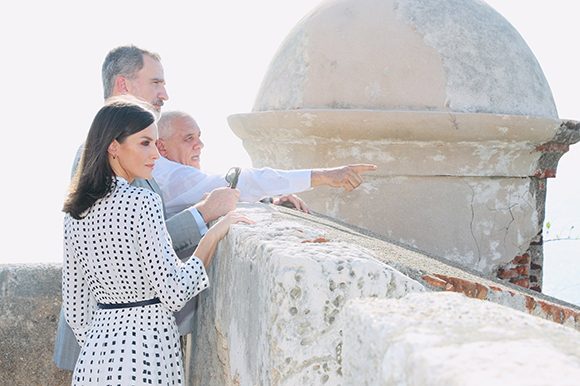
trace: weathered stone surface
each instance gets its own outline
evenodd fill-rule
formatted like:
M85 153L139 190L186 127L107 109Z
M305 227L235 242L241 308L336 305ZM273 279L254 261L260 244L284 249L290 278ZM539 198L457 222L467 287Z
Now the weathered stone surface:
M375 259L370 252L355 245L327 238L318 230L301 223L282 218L274 211L256 208L248 210L250 216L260 221L254 226L235 226L219 248L218 255L210 270L211 288L200 295L197 330L194 345L194 364L190 370L196 385L256 385L341 384L342 350L342 332L334 323L347 300L362 297L399 298L410 292L424 291L423 286Z
M518 310L580 330L580 308L549 296L492 278L487 278L470 267L462 266L450 260L408 248L386 238L376 233L337 221L318 214L314 216L305 215L300 212L278 207L278 210L299 218L307 224L320 229L326 233L330 239L339 239L371 250L376 258L407 276L421 283L431 290L436 291L449 291L462 293L470 297L480 298Z
M397 241L475 269L490 277L516 256L529 252L537 263L542 261L541 234L544 216L545 190L541 186L545 178L554 177L559 159L578 138L574 125L559 121L549 86L533 53L510 23L484 2L451 0L343 0L323 2L295 26L275 56L265 76L252 113L229 116L231 128L242 140L255 166L286 168L328 167L361 162L377 163L378 170L366 178L368 183L350 194L338 196L335 191L323 190L303 195L314 210L373 231ZM541 288L541 272L536 272L533 288ZM513 281L530 286L529 277Z
M484 2L459 0L344 0L323 2L296 25L276 53L264 78L253 111L305 109L350 109L473 112L542 116L556 118L557 114L550 88L536 59L524 40L505 18Z
M577 385L580 378L580 332L488 302L470 299L458 294L446 293L411 294L399 300L371 299L357 299L347 302L338 322L343 331L343 385L379 385L438 386L505 385L570 386Z
M0 265L0 384L14 386L48 385L52 386L65 385L70 385L70 373L57 368L52 361L54 342L61 302L61 266L54 264L37 265Z
M235 225L219 248L210 269L211 287L200 296L193 364L186 369L196 385L345 385L343 374L347 359L343 341L345 329L337 322L347 301L366 297L399 298L410 292L452 291L506 305L580 330L580 310L534 292L494 282L445 262L373 237L323 217L310 215L284 208L259 205L243 205L258 222L255 226ZM54 338L60 303L61 265L0 266L0 385L70 385L70 374L56 369L52 361ZM491 314L473 330L489 328L489 320L501 320L496 314ZM461 317L461 306L454 306L441 312L456 312ZM551 334L551 324L545 324L541 334ZM381 334L367 338L379 343L382 338ZM366 349L351 355L367 356ZM516 369L520 363L509 362ZM400 313L394 307L390 313Z
M487 179L468 177L384 177L380 179L371 179L361 187L362 191L382 197L381 201L367 201L363 194L351 194L352 200L339 199L341 192L324 190L326 200L315 199L316 191L303 195L308 202L317 202L313 209L337 218L346 212L350 213L348 222L384 235L390 239L459 263L491 277L496 267L509 261L515 256L523 254L541 229L541 224L537 217L537 210L532 181L526 178ZM369 207L375 203L372 213ZM360 210L351 210L358 205Z

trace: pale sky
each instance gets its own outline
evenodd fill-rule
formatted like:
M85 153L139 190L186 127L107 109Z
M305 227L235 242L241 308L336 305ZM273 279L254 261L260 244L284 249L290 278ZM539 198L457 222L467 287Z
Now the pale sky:
M0 262L60 262L62 258L62 215L60 211L69 179L70 166L78 145L82 142L94 115L103 103L100 68L106 53L115 46L133 44L160 53L164 67L170 99L165 109L181 109L194 115L202 129L205 145L202 162L206 171L223 172L233 165L250 166L250 160L237 137L229 130L226 119L228 115L250 111L262 79L275 52L292 27L321 2L310 0L262 0L194 2L136 0L85 2L60 0L50 1L33 1L21 0L4 7L0 33L3 53L0 68L3 78L4 91L0 97L8 139L0 156L4 180L0 212L4 215ZM577 18L580 6L575 0L489 0L489 4L504 16L519 31L538 59L552 90L560 118L580 120L580 105L577 97L580 86ZM579 190L573 174L580 163L580 149L574 149L562 159L557 181L550 181L548 193L548 217L554 226L552 233L565 231L580 217Z

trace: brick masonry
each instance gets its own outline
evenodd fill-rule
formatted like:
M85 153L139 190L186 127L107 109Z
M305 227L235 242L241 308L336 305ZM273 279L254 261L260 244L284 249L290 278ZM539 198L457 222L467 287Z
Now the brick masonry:
M531 296L502 288L498 286L487 285L471 281L466 279L438 274L423 275L423 279L427 287L434 290L456 292L461 293L471 298L486 300L501 304L504 304L542 318L580 330L580 311L565 306L536 298ZM521 263L517 266L526 267L526 261L529 261L529 257L524 255L518 258ZM516 305L523 302L522 308ZM513 274L506 273L506 276Z
M531 258L529 253L524 254L516 257L510 262L502 266L498 269L497 276L498 278L525 288L529 288L541 292L541 288L537 282L539 277L541 277L541 266L536 265L539 274L534 275L534 281L532 284L530 275L531 265Z

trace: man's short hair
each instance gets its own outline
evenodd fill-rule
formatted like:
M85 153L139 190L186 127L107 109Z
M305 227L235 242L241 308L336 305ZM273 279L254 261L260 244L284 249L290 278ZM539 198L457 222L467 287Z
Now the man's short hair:
M167 111L162 114L157 123L158 127L158 133L160 139L167 139L173 135L174 131L172 124L174 120L182 118L186 118L196 121L190 115L182 111Z
M144 63L143 56L147 55L160 62L160 55L131 45L117 47L108 52L102 66L102 79L105 99L109 98L113 93L114 83L117 76L122 76L130 79L134 78L136 73L143 68Z

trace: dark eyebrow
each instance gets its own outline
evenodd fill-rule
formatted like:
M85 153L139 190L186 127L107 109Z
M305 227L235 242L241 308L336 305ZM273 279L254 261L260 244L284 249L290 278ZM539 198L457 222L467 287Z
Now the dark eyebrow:
M142 136L141 139L145 139L150 141L154 141L153 138L152 138L148 136Z

